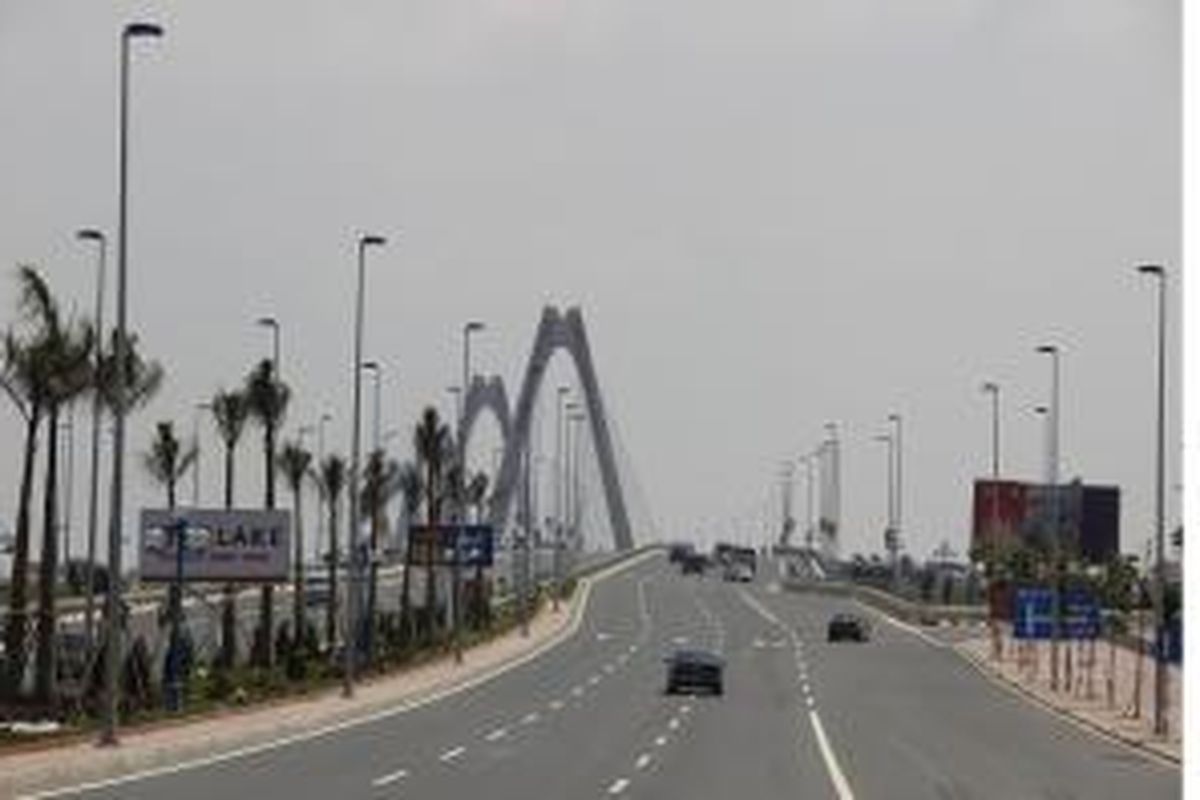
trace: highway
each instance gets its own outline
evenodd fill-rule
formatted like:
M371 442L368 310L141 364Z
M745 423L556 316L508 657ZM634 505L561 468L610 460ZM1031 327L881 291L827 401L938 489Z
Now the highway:
M855 608L850 600L780 591L767 565L753 584L725 583L714 577L680 576L660 554L596 583L578 632L563 644L482 684L412 710L264 751L82 792L88 798L163 798L210 800L214 797L361 798L747 798L1088 798L1166 798L1180 795L1180 771L1083 731L992 684L936 639L878 619L868 644L826 644L824 622L837 610ZM728 661L724 697L664 696L662 656L678 645L719 650Z

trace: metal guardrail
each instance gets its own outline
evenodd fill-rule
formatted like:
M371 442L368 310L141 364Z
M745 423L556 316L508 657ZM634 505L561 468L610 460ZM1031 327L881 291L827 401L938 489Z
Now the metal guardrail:
M848 596L878 608L904 621L921 625L937 624L944 619L954 623L987 621L987 606L940 605L910 601L872 587L841 581L783 581L783 589L799 592L810 591L840 596Z

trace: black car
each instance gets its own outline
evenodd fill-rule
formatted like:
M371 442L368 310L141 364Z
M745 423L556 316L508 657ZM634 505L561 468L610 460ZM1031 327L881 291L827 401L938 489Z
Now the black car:
M672 694L687 689L707 689L716 695L723 695L723 673L724 661L717 655L702 650L678 650L665 659L667 666L666 694Z
M858 615L847 613L838 613L829 621L827 631L827 639L830 643L845 640L864 642L869 639L869 625L865 619Z
M685 575L690 574L694 574L703 575L708 565L708 559L702 554L694 553L690 553L681 560L681 573Z

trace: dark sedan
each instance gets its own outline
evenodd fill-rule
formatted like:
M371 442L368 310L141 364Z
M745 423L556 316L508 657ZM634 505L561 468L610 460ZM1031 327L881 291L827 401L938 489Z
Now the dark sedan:
M844 613L838 613L829 621L827 629L827 641L834 642L846 640L858 642L866 642L869 638L869 624L864 618L856 614Z
M723 695L723 673L724 661L717 655L702 650L678 650L665 659L668 671L667 675L666 694L672 694L685 690L695 690L706 689L717 695Z

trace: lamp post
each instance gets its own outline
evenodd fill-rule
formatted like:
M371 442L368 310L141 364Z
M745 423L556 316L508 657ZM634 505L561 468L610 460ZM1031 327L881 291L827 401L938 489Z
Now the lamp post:
M320 558L322 550L320 532L325 519L325 486L321 478L325 452L325 425L333 418L329 412L323 412L318 420L317 427L318 448L316 466L318 481L318 498L317 551L318 558Z
M454 539L454 563L452 567L453 597L453 605L454 655L456 664L461 664L463 659L461 637L462 618L461 575L461 540L465 532L467 468L465 434L467 392L470 384L470 351L471 335L484 330L485 326L483 322L473 320L465 323L462 330L463 342L462 381L458 397L458 476L459 484L457 488L458 502L456 511L458 519L458 529Z
M377 360L369 360L362 363L362 368L371 372L373 380L373 415L372 438L372 450L378 450L381 445L380 430L382 366Z
M898 558L899 544L896 520L895 476L894 471L896 460L895 454L896 440L891 433L874 436L874 441L887 444L887 489L886 494L887 500L885 538L885 546L891 557L893 568L893 582L898 574Z
M582 445L582 432L577 429L571 432L571 440L573 449L571 470L572 482L572 495L571 520L574 536L578 541L581 549L583 540L581 527L582 523L582 488L580 462L580 456ZM568 415L569 422L581 427L587 417L585 413L579 412ZM578 404L568 404L568 408L574 405L578 409Z
M131 23L124 27L121 36L119 135L119 194L118 245L116 373L116 407L114 411L114 434L109 543L109 574L106 599L105 706L100 742L103 746L117 744L118 700L121 650L120 599L125 423L128 374L127 307L127 267L129 68L130 43L137 38L160 38L164 32L160 26L148 23Z
M1059 468L1060 384L1060 349L1054 345L1042 345L1036 348L1037 353L1051 356L1052 366L1052 384L1048 423L1048 452L1047 475L1052 545L1051 549L1053 561L1052 568L1054 587L1052 600L1051 674L1050 687L1053 692L1059 689L1059 646L1061 619L1062 561L1063 557L1060 526L1058 472Z
M357 244L357 282L354 335L351 464L349 479L349 512L350 590L348 594L349 618L347 642L344 647L343 696L352 697L356 656L360 635L360 622L358 616L361 575L361 555L359 551L359 511L358 482L360 470L362 346L364 317L365 254L368 247L381 247L388 241L382 236L366 234L358 237Z
M1000 385L992 381L987 381L982 386L982 391L991 396L992 412L992 478L998 481L1000 473L1000 430L999 409Z
M100 444L103 412L101 392L92 392L91 443L85 579L85 620L84 625L85 651L91 658L94 644L94 577L98 520L98 507ZM94 313L96 329L95 368L99 373L103 358L105 335L103 319L107 240L104 233L98 229L87 228L76 231L76 238L81 241L95 242L97 246L97 274Z
M1155 574L1152 589L1156 623L1154 693L1155 701L1154 732L1163 737L1167 732L1166 706L1167 700L1166 684L1167 676L1165 661L1166 629L1165 600L1165 419L1166 387L1166 297L1167 275L1162 265L1143 265L1138 267L1138 273L1154 276L1157 280L1158 296L1157 390L1156 430L1155 541Z
M558 613L561 593L561 552L563 541L562 535L565 517L565 480L563 446L563 404L566 396L570 391L570 386L560 385L557 389L555 445L555 467L554 471L555 485L554 507L555 521L554 552L553 556L554 590L552 594L552 610Z
M257 325L271 329L272 333L272 365L276 380L279 380L280 354L280 325L277 319L272 316L264 316L255 321Z
M903 524L903 422L900 413L892 413L888 415L888 420L894 424L895 450L895 507L894 530L896 554L894 579L898 589L900 582L900 558L899 553L903 546L902 532Z

